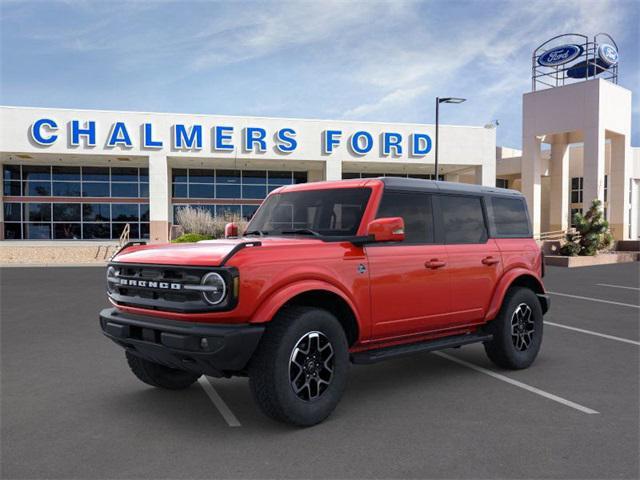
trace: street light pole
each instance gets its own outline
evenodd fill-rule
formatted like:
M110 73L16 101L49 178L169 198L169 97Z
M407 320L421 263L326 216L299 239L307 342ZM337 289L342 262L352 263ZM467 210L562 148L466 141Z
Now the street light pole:
M434 178L438 182L438 176L439 166L438 159L439 137L439 107L440 103L453 103L455 104L462 103L467 100L463 98L453 97L443 97L445 98L436 97L435 134L435 155Z
M439 110L440 98L436 96L436 103L435 126L435 157L434 176L434 180L437 181L438 179L438 162L439 130Z

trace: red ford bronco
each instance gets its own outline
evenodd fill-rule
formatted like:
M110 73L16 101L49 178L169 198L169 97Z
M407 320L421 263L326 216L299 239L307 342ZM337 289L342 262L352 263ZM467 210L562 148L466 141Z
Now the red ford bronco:
M177 245L129 245L116 254L107 269L107 291L113 307L99 313L103 333L126 350L127 361L134 374L148 385L170 389L186 389L203 374L216 377L248 375L250 388L260 408L271 418L305 427L322 421L334 410L345 388L349 363L366 364L401 356L482 342L489 358L500 367L514 369L528 368L536 357L542 341L543 317L550 305L541 280L544 270L541 251L533 239L524 196L512 190L413 179L385 178L313 183L281 187L270 194L259 208L242 237Z

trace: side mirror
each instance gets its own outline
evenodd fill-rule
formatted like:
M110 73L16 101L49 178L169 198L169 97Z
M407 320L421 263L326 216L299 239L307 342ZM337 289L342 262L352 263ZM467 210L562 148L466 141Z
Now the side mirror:
M233 238L238 237L238 225L232 222L231 223L227 223L225 226L224 233L225 238Z
M400 242L405 239L404 226L404 220L400 217L390 217L388 218L382 218L374 220L368 224L367 231L367 236L371 237L376 242Z

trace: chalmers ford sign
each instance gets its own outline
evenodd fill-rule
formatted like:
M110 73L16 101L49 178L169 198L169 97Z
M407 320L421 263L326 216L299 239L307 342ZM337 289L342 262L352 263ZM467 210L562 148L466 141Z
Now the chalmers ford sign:
M238 150L243 152L260 153L272 151L280 156L295 153L299 146L296 129L286 125L271 132L260 126L250 126L239 129L230 125L210 125L174 123L167 131L163 131L152 123L133 124L122 121L114 121L108 125L100 124L93 120L72 120L66 123L58 121L54 118L38 118L30 125L29 134L31 141L43 148L54 145L61 140L61 133L64 128L69 147L95 147L99 142L106 148L114 148L129 149L135 146L144 150L156 150L169 148L175 151L199 151L230 152ZM358 130L347 134L342 130L337 128L321 130L321 155L330 155L344 143L352 154L359 156L378 153L383 156L396 156L407 154L413 157L423 157L430 153L433 144L430 135L420 132L405 134L389 131L377 135L365 130Z

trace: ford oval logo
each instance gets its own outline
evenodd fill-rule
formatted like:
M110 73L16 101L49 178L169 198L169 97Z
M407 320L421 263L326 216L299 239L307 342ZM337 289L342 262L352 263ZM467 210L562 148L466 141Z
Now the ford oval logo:
M583 51L583 47L578 45L570 44L559 46L549 50L548 50L538 57L538 63L542 66L552 67L567 63L575 59L581 55Z
M613 46L609 44L601 44L598 49L598 58L608 66L614 66L618 61L618 53L617 49Z

